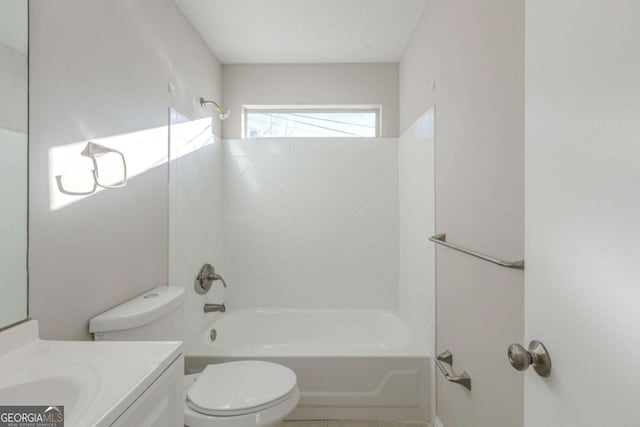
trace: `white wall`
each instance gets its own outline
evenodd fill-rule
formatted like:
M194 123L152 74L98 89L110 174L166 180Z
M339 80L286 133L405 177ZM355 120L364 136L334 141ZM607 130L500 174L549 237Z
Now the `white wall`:
M319 64L223 65L223 74L224 106L232 111L231 117L224 122L223 135L225 139L241 139L241 120L242 106L247 105L378 105L382 106L381 137L398 137L398 63L377 63L375 64Z
M30 313L39 323L44 338L87 339L89 318L152 287L167 283L168 234L167 143L166 131L148 141L137 141L136 131L167 128L169 105L193 118L204 115L197 101L200 96L221 97L220 65L171 0L114 1L70 0L63 2L31 0L31 12L30 225ZM57 148L95 138L110 137L115 141L129 134L126 150L134 153L139 145L154 152L141 151L139 158L155 162L156 166L132 178L125 189L104 191L54 210L50 198L57 194L51 184L55 172L49 163ZM169 95L167 89L170 81L176 86L175 96ZM154 157L163 152L164 159Z
M169 280L170 285L185 287L185 309L184 336L188 339L199 332L204 324L213 317L215 313L204 314L203 307L205 303L220 303L224 301L224 292L221 282L217 281L205 296L194 292L194 280L205 262L214 265L218 272L223 272L223 188L222 184L223 172L222 141L211 133L212 120L208 118L191 120L172 110L170 133L171 156L169 189L170 193Z
M638 260L640 193L640 59L638 52L640 37L640 2L630 0L588 1L568 0L527 2L526 43L526 342L537 338L547 346L553 362L551 377L543 379L531 372L525 374L525 426L584 427L607 426L631 427L638 425L638 361L640 357L640 284L640 267Z
M523 219L524 45L524 0L433 0L419 26L400 64L400 128L402 132L429 107L436 104L436 231L447 233L448 241L508 260L523 259ZM472 377L473 391L469 393L462 387L447 382L437 373L437 412L445 426L512 427L522 424L523 404L523 378L507 364L505 353L508 344L523 340L523 273L505 269L445 248L437 248L437 351L449 350L453 353L455 371L467 370ZM430 87L435 80L435 91Z
M290 139L284 138L271 140L225 140L225 191L224 195L225 235L225 277L230 284L225 297L229 307L358 308L397 308L398 180L397 139Z

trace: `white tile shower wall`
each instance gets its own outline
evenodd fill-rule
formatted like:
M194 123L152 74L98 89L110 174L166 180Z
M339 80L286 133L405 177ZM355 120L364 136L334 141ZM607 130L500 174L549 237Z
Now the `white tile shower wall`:
M434 233L435 220L434 179L434 109L432 108L421 116L399 139L399 308L400 314L412 331L418 335L428 351L433 350L435 311L435 254L434 245L426 239Z
M229 307L358 308L397 308L398 241L398 139L283 139L225 140L224 195L225 273L229 283L226 298Z
M207 319L219 314L205 314L202 307L206 303L221 303L224 299L224 291L220 282L215 282L208 294L200 295L194 291L194 280L203 264L210 263L222 272L223 251L222 214L222 141L211 133L212 120L208 118L190 121L172 110L171 115L170 140L171 156L169 180L170 202L169 284L185 287L185 308L184 337L188 339L200 331Z
M433 356L435 345L435 247L426 237L435 234L434 137L434 108L431 108L417 119L399 138L399 253L399 313L410 329L418 344L425 353ZM432 398L431 407L435 409L435 386L429 394ZM431 378L436 378L433 364Z

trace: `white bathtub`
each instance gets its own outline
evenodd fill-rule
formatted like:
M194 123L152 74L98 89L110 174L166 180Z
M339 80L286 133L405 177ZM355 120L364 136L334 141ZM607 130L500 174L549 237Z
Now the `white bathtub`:
M207 364L233 360L254 359L278 362L296 371L301 392L300 404L288 419L362 419L412 421L424 421L430 418L430 357L411 335L402 320L393 312L364 310L322 310L257 309L253 310L235 310L216 316L185 348L187 373L200 372ZM211 340L211 330L215 328L215 341Z

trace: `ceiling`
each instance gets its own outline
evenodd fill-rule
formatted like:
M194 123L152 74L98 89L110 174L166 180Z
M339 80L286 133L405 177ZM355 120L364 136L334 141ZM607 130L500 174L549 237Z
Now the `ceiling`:
M339 63L396 62L400 60L405 48L426 8L428 0L174 0L220 61L227 64L266 63Z
M0 1L0 43L1 43L13 49L26 54L28 47L28 7L26 1Z

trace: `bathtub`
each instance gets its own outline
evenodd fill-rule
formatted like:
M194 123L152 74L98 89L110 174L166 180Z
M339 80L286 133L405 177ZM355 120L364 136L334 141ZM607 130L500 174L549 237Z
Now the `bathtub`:
M186 344L185 352L187 373L200 372L207 364L248 359L271 361L287 366L296 372L301 393L300 403L288 419L351 419L393 421L427 421L430 417L431 368L429 352L412 336L404 323L394 312L367 310L307 310L285 309L253 309L249 310L234 310L215 316L208 325Z

